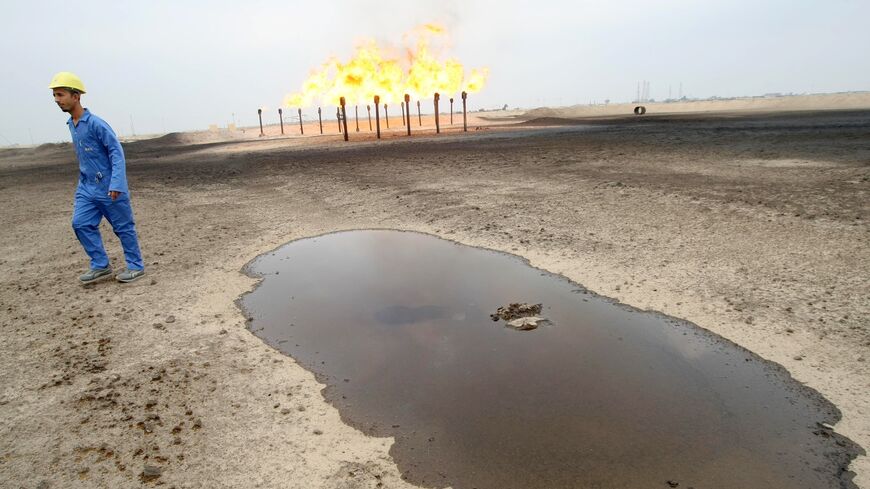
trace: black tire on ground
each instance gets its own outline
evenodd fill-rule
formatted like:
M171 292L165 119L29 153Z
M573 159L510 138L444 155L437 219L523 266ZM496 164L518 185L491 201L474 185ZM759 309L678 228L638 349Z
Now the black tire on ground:
M634 114L637 115L641 115L645 114L646 110L647 109L643 106L638 106L634 108Z

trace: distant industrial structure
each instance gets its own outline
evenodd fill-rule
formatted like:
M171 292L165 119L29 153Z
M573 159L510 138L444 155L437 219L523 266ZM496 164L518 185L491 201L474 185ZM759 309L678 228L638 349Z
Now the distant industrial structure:
M645 80L637 82L637 91L636 96L632 102L633 103L643 103L656 102L655 98L650 96L650 82ZM683 95L683 86L681 81L679 84L678 94L676 98L673 97L672 92L672 86L668 85L668 95L664 102L669 102L684 101L687 99Z

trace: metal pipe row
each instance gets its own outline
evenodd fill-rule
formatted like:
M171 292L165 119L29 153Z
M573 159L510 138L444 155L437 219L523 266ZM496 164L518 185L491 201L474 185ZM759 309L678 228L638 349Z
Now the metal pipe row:
M344 135L344 140L348 141L346 102L345 97L340 97L340 104L336 109L336 116L339 133ZM407 135L411 136L411 127L410 118L411 114L410 95L404 94L404 100L401 104L402 118L402 124L406 129ZM375 113L375 124L377 139L381 139L380 122L380 96L374 95ZM436 134L440 134L440 115L439 108L440 94L435 92L433 100L435 119ZM467 132L467 92L463 91L461 95L462 100L463 132ZM262 109L257 109L260 127L260 137L265 136L262 119ZM301 108L297 111L299 120L300 134L305 135ZM422 127L421 102L417 99L418 125ZM320 133L323 134L322 110L318 106L318 118ZM283 111L280 107L278 110L281 132L284 136ZM372 131L371 105L366 105L369 127ZM355 105L356 132L359 132L359 107ZM389 128L388 104L383 105L385 115L386 127ZM450 97L450 124L453 125L453 107L454 99Z

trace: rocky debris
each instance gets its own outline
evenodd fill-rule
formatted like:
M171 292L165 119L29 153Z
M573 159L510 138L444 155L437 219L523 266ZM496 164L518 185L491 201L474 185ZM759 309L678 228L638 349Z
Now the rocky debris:
M827 423L823 423L817 422L816 425L817 429L812 432L814 435L821 436L826 438L830 437L834 435L834 430L833 426Z
M506 325L517 330L525 331L535 329L543 322L548 321L546 318L539 315L542 309L542 304L512 303L507 306L499 307L496 312L490 315L491 319L495 321L502 319L506 321Z
M512 303L505 307L499 307L495 313L490 315L493 321L497 321L501 319L508 321L524 317L538 316L542 309L542 304Z
M160 467L149 465L145 465L143 471L140 475L140 479L144 482L154 481L159 478L162 474L162 468Z
M537 316L533 316L529 317L524 317L515 319L507 322L507 325L515 329L523 331L529 330L536 329L541 322L547 321L547 319L543 317Z

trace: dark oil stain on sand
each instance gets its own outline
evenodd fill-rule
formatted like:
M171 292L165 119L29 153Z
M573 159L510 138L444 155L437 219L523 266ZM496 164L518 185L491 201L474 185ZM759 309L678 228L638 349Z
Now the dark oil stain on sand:
M840 418L838 410L821 396L793 380L783 369L688 322L627 307L590 293L562 277L535 269L519 257L473 248L419 233L374 230L342 232L292 242L253 261L245 271L264 280L239 302L251 319L249 327L269 344L290 355L328 386L323 393L348 423L371 435L396 437L391 453L407 481L430 487L479 488L799 488L854 488L847 465L862 449L828 428ZM489 317L499 306L517 302L541 303L551 323L530 331L515 331Z

